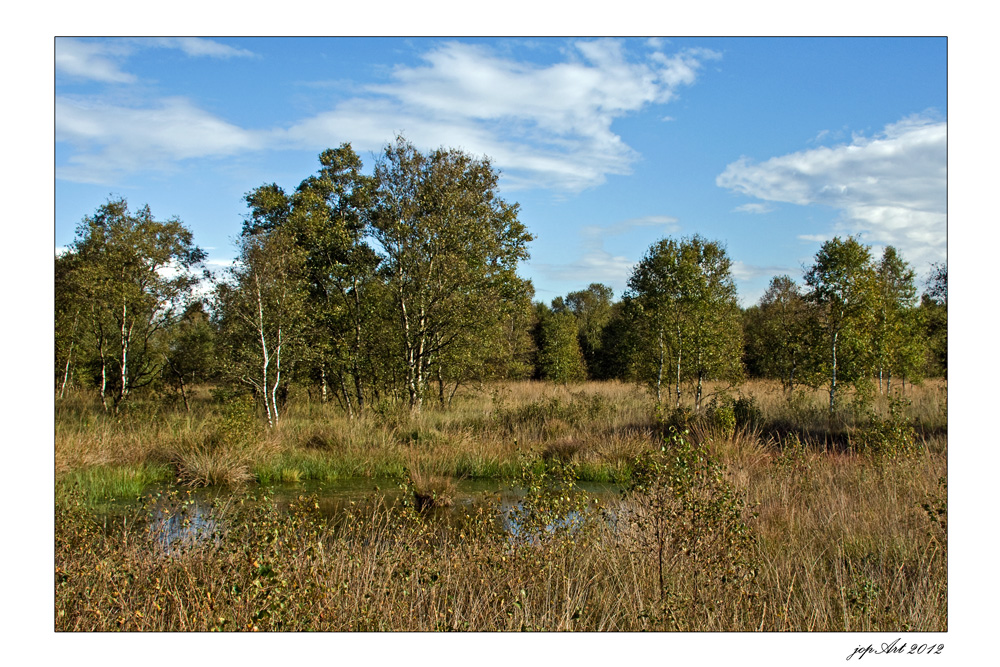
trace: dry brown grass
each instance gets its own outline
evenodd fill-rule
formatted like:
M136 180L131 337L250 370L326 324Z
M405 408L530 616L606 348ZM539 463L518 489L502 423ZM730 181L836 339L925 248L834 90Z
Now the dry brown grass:
M86 507L65 507L57 513L57 628L62 629L208 630L212 629L431 630L598 630L686 629L705 630L941 631L947 629L947 536L923 506L947 516L947 389L939 380L905 388L909 414L923 448L897 457L863 457L844 447L860 424L851 413L849 392L833 438L822 389L785 394L777 383L753 381L729 393L755 397L761 423L727 433L697 421L692 434L723 467L726 486L745 508L740 515L753 537L754 578L737 582L705 577L705 562L671 550L666 590L658 589L656 561L644 542L604 521L590 522L588 530L520 544L495 529L499 520L485 504L451 526L377 504L358 508L329 527L303 507L289 515L261 505L233 517L235 531L213 547L160 558L143 533L107 534L90 524ZM451 497L456 477L518 478L526 465L570 463L581 476L627 475L635 461L664 444L648 393L622 383L589 383L566 387L537 383L507 383L457 396L452 410L349 420L331 405L291 403L278 429L243 440L219 436L233 430L206 400L190 414L148 408L111 420L80 398L57 407L55 464L61 476L80 470L170 463L191 483L238 483L250 473L273 480L393 474L435 501ZM887 400L879 397L871 407L878 414L887 414Z

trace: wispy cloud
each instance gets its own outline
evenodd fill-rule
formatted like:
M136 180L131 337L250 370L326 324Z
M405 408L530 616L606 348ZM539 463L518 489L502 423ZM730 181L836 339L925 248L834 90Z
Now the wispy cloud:
M126 173L142 170L169 170L185 159L222 157L264 147L271 140L267 133L244 130L194 106L189 100L182 98L165 98L154 107L136 108L111 105L89 99L58 97L56 101L56 140L70 143L76 150L56 171L59 178L80 182L107 183Z
M152 48L177 49L191 57L205 57L224 58L253 56L250 51L239 49L208 39L187 37L183 38L134 38L91 40L68 38L57 38L55 49L55 62L57 72L74 78L109 83L131 84L137 81L137 76L122 70L123 62L137 50Z
M134 83L137 77L122 70L120 61L131 52L130 48L121 42L83 41L67 38L58 38L55 44L55 63L57 72L71 77L109 83Z
M605 239L643 231L647 237L653 229L657 232L652 235L658 237L676 232L679 228L677 218L665 215L652 215L618 221L607 225L590 225L580 228L581 253L577 258L560 264L549 264L532 262L532 266L552 280L565 281L579 281L584 279L590 282L601 282L611 286L619 295L623 292L633 269L639 258L613 254L605 248ZM646 247L644 238L634 246L639 253Z
M174 37L170 38L139 38L128 41L140 47L154 47L180 50L187 55L193 57L209 57L226 59L236 57L254 57L253 52L223 44L210 39L189 37Z
M613 120L651 105L673 101L680 87L694 84L704 61L720 57L712 51L694 48L669 55L649 48L640 55L627 54L622 42L615 40L575 41L566 60L545 66L512 59L484 47L456 42L444 43L424 54L420 65L395 67L389 83L367 86L367 95L349 100L328 111L297 123L289 131L289 139L313 148L348 139L377 149L395 132L403 130L409 139L422 146L457 145L473 153L489 155L504 172L509 187L550 187L574 192L603 183L610 174L627 174L638 153L612 131Z
M582 233L589 238L622 235L641 228L659 227L663 233L675 232L678 228L678 221L676 217L661 215L647 216L618 221L609 225L590 225L582 227Z
M754 265L745 263L739 260L733 260L731 266L731 272L734 278L740 281L748 281L763 278L770 278L774 276L786 274L795 277L801 272L801 267L796 266L792 267L775 265L765 266Z
M610 286L618 294L622 293L636 261L620 255L614 255L602 248L593 248L572 261L558 264L552 264L530 261L530 266L551 280L584 283L600 282Z
M764 214L773 211L774 207L770 205L761 203L749 203L737 207L733 210L736 212L741 212L755 214Z
M717 185L761 200L807 205L819 204L841 210L841 216L833 233L861 234L866 242L895 245L912 264L919 265L943 259L946 251L947 123L925 115L916 115L890 125L874 137L855 136L851 143L809 150L773 158L759 164L744 157L730 165L716 178Z
M239 127L200 108L192 101L176 97L128 108L98 98L57 100L57 139L73 147L70 163L59 169L59 178L100 182L128 170L169 169L173 160L233 154L238 151L296 149L319 150L349 140L359 151L377 151L399 131L423 149L452 145L478 155L488 155L503 173L506 189L547 188L573 193L603 183L608 176L627 174L640 154L611 129L615 120L653 105L671 102L682 87L694 84L705 62L721 57L708 49L686 49L668 55L656 41L628 51L619 39L571 42L563 61L540 66L481 46L449 41L424 52L418 65L396 66L387 82L360 86L332 109L267 130L253 131ZM130 41L88 42L60 39L61 71L104 81L128 83L135 80L120 64L136 45ZM191 55L230 57L250 53L206 40L167 39L141 41L143 47L175 48Z

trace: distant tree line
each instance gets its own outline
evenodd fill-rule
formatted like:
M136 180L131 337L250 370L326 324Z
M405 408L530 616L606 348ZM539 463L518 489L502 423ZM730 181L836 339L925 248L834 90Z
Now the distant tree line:
M829 387L831 410L840 387L868 379L886 393L896 383L947 373L947 269L937 264L918 304L914 270L889 246L878 260L855 237L825 242L798 285L790 276L776 276L757 305L741 310L725 246L698 236L657 241L635 268L620 301L600 282L546 303L533 303L533 285L516 274L532 237L518 218L518 206L498 196L498 174L489 161L449 148L422 153L400 136L379 155L369 177L349 143L320 154L320 169L289 193L272 182L245 195L248 210L238 242L238 259L223 276L199 273L205 255L180 220L156 221L147 206L134 213L123 199L112 199L82 221L70 249L55 259L55 370L57 398L73 386L96 390L106 411L117 412L135 389L155 388L188 403L192 386L207 383L253 393L271 425L279 423L289 388L299 386L322 401L337 401L350 416L399 402L418 412L429 399L447 407L460 386L496 379L539 379L562 383L593 379L622 379L646 384L658 401L678 405L686 388L700 409L708 380L738 383L748 376L779 379L789 391L799 384Z

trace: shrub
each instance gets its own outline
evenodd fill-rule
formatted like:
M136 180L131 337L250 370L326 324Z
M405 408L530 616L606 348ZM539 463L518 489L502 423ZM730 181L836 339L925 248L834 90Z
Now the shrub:
M247 395L235 397L225 404L222 418L205 440L189 447L176 450L171 458L177 470L178 478L182 484L193 487L208 486L237 486L254 480L252 465L254 460L253 449L260 441L261 429L253 399Z
M734 401L732 406L737 428L755 428L763 422L763 414L762 410L754 396L744 396L742 395Z
M671 433L682 433L690 430L694 423L695 417L691 410L686 407L680 407L669 409L664 413L660 405L656 406L655 421L659 433L664 437Z
M721 394L713 398L706 412L706 418L710 426L719 437L726 439L730 438L734 435L737 423L734 407L734 401L729 395Z
M919 450L915 431L910 420L905 413L911 402L897 395L889 400L889 417L881 417L873 410L868 411L868 421L858 432L853 444L858 453L876 458L893 458L912 454Z
M645 556L654 559L662 612L674 619L677 612L691 612L707 602L713 603L722 597L736 596L742 600L750 597L757 570L753 535L744 519L744 504L724 478L722 466L683 432L672 431L658 452L645 454L635 461L632 483L626 494L632 509L624 514ZM681 590L666 590L670 581L682 581L689 585ZM677 570L683 570L684 575L677 577Z
M448 507L452 505L457 488L457 484L454 479L445 476L428 474L414 465L409 472L408 484L404 483L403 489L412 493L414 500L414 506L416 510L422 512L438 507Z

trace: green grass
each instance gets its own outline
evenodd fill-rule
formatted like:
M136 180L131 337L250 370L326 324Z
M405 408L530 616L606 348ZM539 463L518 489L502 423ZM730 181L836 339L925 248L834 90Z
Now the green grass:
M169 465L141 464L137 466L95 466L71 472L61 479L60 483L64 490L75 487L92 503L98 503L114 500L134 500L142 496L145 490L155 484L170 482L174 480L174 471Z

